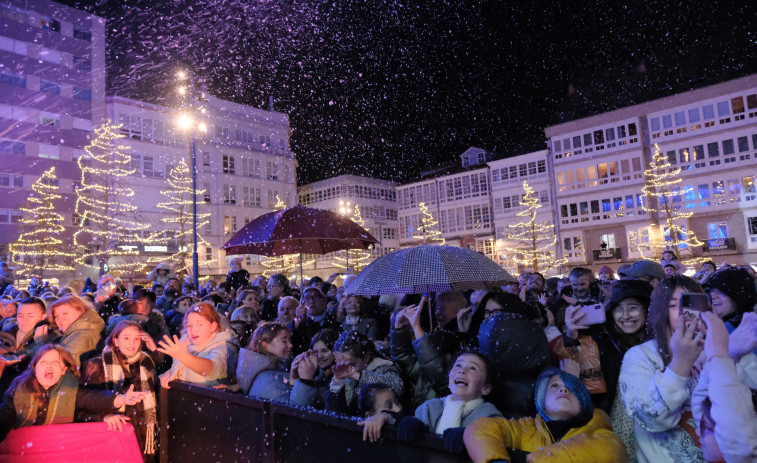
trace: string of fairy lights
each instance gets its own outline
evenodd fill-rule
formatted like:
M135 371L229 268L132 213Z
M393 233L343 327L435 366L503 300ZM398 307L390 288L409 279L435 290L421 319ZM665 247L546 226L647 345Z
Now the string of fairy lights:
M55 167L51 167L43 173L40 177L32 186L32 193L20 210L23 214L20 223L26 231L21 234L17 240L9 245L9 249L12 254L12 262L18 274L24 276L43 276L44 271L70 271L75 269L65 261L71 261L75 254L69 250L60 237L64 232L64 217L57 212L59 206L55 203L63 199L59 192L58 181L55 174Z
M371 253L360 249L350 249L343 251L344 255L338 255L333 258L333 265L338 268L345 269L352 268L356 274L370 262L371 258ZM355 204L350 219L362 228L365 228L365 221L362 216L360 209L358 205Z
M679 186L683 180L680 176L681 168L672 166L667 157L655 143L655 151L649 166L645 171L646 182L642 190L647 199L642 204L643 210L651 213L652 217L656 217L658 221L650 223L652 234L648 243L637 243L637 247L643 257L648 250L668 250L674 252L676 256L685 265L696 265L708 259L693 255L693 248L701 247L704 243L699 240L689 226L689 220L694 213L686 210L674 203L680 202L681 191ZM683 248L691 254L689 258L681 260L680 253ZM684 155L689 156L686 151Z
M419 208L422 214L421 221L421 225L416 229L417 233L412 235L412 238L420 240L422 244L443 245L447 242L442 236L442 232L437 228L438 222L429 211L425 202L419 202Z
M548 221L541 222L536 220L538 209L543 206L533 188L524 180L523 185L524 193L519 203L526 208L517 213L517 217L523 217L527 220L507 226L507 241L509 245L504 248L514 263L524 266L534 272L544 272L567 263L566 259L556 257L555 249L557 242L557 237L554 231L554 225Z
M167 226L167 230L157 232L150 238L150 242L167 242L170 236L177 244L178 250L167 258L160 256L155 256L148 258L148 263L155 263L166 262L173 267L176 274L182 275L190 272L193 248L192 239L192 183L189 167L183 158L169 173L167 181L169 185L168 189L161 190L161 194L168 199L164 202L157 203L156 207L168 211L162 215L161 222ZM210 222L210 213L197 213L197 229L199 230ZM211 247L198 231L197 236L199 246ZM210 265L217 261L212 258L201 258L201 264ZM198 190L196 197L204 196L205 190Z

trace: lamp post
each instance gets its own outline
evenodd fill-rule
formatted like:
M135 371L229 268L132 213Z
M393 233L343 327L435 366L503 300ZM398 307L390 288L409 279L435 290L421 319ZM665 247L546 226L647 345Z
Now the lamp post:
M196 153L195 142L195 128L199 128L202 131L206 131L206 125L203 123L196 124L192 117L195 112L194 101L195 97L194 80L193 76L190 76L188 88L181 86L179 88L179 93L183 95L186 94L188 103L187 108L190 114L182 114L179 118L179 127L189 131L189 152L191 160L192 192L192 238L193 242L192 265L193 282L195 290L199 292L199 272L197 242L197 200L196 196L197 186ZM187 80L187 74L183 71L179 71L177 75L179 80ZM206 101L202 93L198 99L201 102Z

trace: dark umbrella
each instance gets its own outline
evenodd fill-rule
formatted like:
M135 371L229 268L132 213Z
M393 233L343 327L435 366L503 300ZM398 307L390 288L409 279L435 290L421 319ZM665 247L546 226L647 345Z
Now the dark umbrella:
M269 256L277 256L300 253L320 254L349 249L369 249L378 241L367 231L349 219L334 212L297 205L293 207L265 214L248 223L222 246L228 255L245 254L253 254ZM300 257L300 275L302 280L302 261Z

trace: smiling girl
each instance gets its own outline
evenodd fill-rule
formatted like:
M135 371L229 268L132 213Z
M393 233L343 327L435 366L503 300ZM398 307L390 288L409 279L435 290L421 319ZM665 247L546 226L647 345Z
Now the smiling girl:
M155 461L157 431L155 365L151 357L142 350L143 346L151 351L155 351L156 347L152 337L141 329L140 324L134 321L125 320L118 323L107 340L102 356L91 359L84 363L82 384L98 389L117 391L124 391L131 387L136 391L147 393L144 400L138 404L124 406L119 409L120 414L112 418L120 423L129 420L135 431L145 461ZM80 418L89 421L102 419L97 415L90 415L81 414Z
M169 381L176 379L204 386L214 386L227 377L227 361L229 357L229 348L227 344L231 339L231 334L227 331L222 331L220 315L211 304L204 302L198 302L188 309L184 319L184 330L186 334L180 338L174 334L172 339L167 336L160 342L157 350L170 356L174 359L171 369L160 376L161 386L169 389Z

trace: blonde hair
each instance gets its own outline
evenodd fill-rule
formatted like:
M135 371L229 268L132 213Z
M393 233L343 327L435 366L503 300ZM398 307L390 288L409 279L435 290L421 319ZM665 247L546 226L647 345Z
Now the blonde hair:
M58 328L55 318L55 308L66 305L80 313L80 316L84 314L88 309L93 309L92 305L80 297L74 295L70 295L62 298L50 305L48 309L48 318L51 324Z

